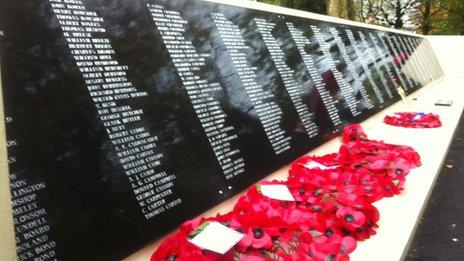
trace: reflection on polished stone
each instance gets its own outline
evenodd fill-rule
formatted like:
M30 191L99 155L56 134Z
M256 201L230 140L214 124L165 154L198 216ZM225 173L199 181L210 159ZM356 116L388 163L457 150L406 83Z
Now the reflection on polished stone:
M442 73L426 40L418 37L302 18L197 0L131 0L33 0L20 2L7 0L0 3L0 22L4 35L0 37L1 69L5 108L9 166L18 259L99 260L120 259L176 227L182 222L214 206L331 138L346 124L362 120L401 99L394 91L402 85L408 94L441 77Z

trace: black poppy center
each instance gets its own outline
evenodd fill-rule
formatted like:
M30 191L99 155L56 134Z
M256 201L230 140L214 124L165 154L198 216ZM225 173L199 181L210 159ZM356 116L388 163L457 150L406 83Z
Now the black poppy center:
M336 256L336 254L332 253L333 254L329 254L326 258L325 261L334 261Z
M350 214L348 214L344 216L345 221L349 223L353 222L354 220L354 216Z
M259 228L254 228L253 230L253 234L256 239L259 239L263 237L264 236L264 232L263 229Z
M301 196L305 194L306 192L304 188L300 188L299 191L299 195L301 195Z
M325 231L327 236L330 237L333 235L334 235L334 233L333 229L329 228L330 229L326 229L326 231Z
M352 232L344 227L341 227L341 230L345 236L349 236L351 233Z
M403 171L401 168L397 168L395 171L396 175L400 175L404 172Z
M345 245L342 245L340 248L340 253L344 254L346 251L347 250Z
M166 259L168 261L175 261L177 259L177 255L175 254L171 254L173 255L169 255Z

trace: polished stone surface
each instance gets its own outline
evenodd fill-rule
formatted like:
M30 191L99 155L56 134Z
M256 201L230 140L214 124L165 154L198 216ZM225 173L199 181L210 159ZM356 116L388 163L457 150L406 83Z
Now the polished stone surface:
M362 121L399 100L395 89L401 85L409 94L438 78L442 74L425 39L401 34L199 1L43 0L15 1L9 0L0 2L0 24L3 34L0 38L2 84L4 96L10 177L19 260L43 256L68 260L118 259L178 226L182 222L212 207L333 137L345 124Z

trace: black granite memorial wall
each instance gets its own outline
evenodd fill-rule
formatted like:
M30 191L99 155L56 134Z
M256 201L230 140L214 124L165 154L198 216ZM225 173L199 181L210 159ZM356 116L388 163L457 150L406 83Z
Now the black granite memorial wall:
M442 72L426 39L415 36L315 20L196 0L5 0L0 2L0 55L10 177L18 260L115 260L123 257L173 229L182 222L212 207L333 137L348 123L361 121L399 100L397 88L402 87L409 94L441 77Z

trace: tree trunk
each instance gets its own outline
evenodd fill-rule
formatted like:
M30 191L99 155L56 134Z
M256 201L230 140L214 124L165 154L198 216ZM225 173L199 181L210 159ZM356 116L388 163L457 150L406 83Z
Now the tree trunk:
M462 4L460 9L461 9L460 15L461 19L460 28L461 26L460 35L464 35L464 4Z
M349 17L348 6L349 1L352 2L349 0L327 0L327 14L331 16L348 19Z
M283 2L285 7L292 8L294 7L294 3L293 2L295 1L291 0L284 0Z
M346 0L346 7L348 15L348 18L351 20L355 20L355 13L353 0Z
M327 7L328 1L326 0L318 0L302 1L300 0L300 4L299 8L306 11L313 12L321 14L327 14Z
M396 2L395 13L395 21L394 28L397 29L402 29L404 24L403 21L403 17L401 0L397 0Z
M432 29L431 22L431 9L432 3L431 5L431 0L424 0L424 8L422 26L422 31L424 35L428 35Z

